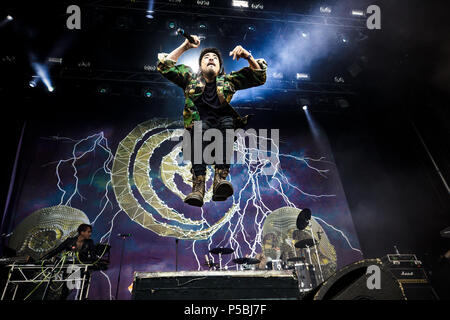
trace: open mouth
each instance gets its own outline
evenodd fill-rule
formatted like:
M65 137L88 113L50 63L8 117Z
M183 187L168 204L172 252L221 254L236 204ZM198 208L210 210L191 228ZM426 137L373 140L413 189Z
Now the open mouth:
M210 65L215 66L215 64L213 63L208 63L207 66L212 66Z

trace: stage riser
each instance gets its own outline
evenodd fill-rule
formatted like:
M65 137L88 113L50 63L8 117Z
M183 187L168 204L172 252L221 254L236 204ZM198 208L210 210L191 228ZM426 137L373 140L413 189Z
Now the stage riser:
M133 292L132 297L136 300L196 300L245 299L270 299L297 300L299 296L298 282L292 277L255 277L209 276L205 275L204 277L187 277L177 276L165 278L136 278L133 287Z

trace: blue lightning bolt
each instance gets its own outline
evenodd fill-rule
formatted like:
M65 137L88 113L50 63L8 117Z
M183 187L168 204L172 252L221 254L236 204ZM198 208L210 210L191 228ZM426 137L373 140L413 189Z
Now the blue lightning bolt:
M282 197L287 206L298 208L289 198L286 194L285 189L290 187L315 201L321 198L334 197L337 195L331 194L312 194L305 191L301 188L291 183L281 168L280 157L289 158L304 163L307 168L318 174L323 178L327 178L328 169L326 170L317 168L313 163L323 163L334 164L322 157L316 159L308 157L298 157L293 155L280 153L278 148L273 139L258 136L254 136L258 139L267 139L274 150L263 150L251 148L245 146L245 141L238 139L235 144L234 150L241 154L244 161L243 165L247 168L248 177L238 194L232 195L233 205L237 205L236 217L237 221L234 225L230 220L227 224L227 229L223 238L217 241L217 248L225 244L234 250L233 255L225 265L226 266L231 262L233 258L244 257L243 253L249 250L249 256L254 257L259 249L262 249L262 238L263 224L266 218L272 212L266 204L265 204L261 190L261 186L264 181L276 194ZM251 205L256 209L253 228L256 234L253 240L244 227L244 218ZM315 218L334 230L340 233L346 241L351 249L363 254L360 250L353 247L344 232L328 223L321 218L315 217ZM257 157L257 160L251 155L256 153L264 152L273 154L277 160L272 164L268 158ZM274 172L269 180L269 176L263 173L263 168L269 165L274 166ZM252 193L244 202L243 193L250 186ZM208 249L210 249L212 243L215 242L212 236L208 244ZM238 235L242 235L243 243L238 240ZM228 177L232 182L232 176Z
M63 203L70 206L74 196L78 194L82 202L86 198L82 196L79 190L79 182L77 166L77 162L87 156L91 153L95 153L95 150L99 149L104 151L107 155L107 159L103 162L102 166L95 171L90 181L90 186L92 186L94 179L98 172L103 171L108 178L105 187L104 194L100 201L100 211L92 221L91 224L94 225L99 218L105 211L109 204L113 210L114 206L111 200L108 196L111 184L111 169L114 156L108 144L108 141L103 132L100 132L79 140L71 139L73 138L54 136L50 138L54 140L73 143L71 157L64 159L58 161L56 167L57 187L62 193L60 203L61 206ZM75 182L75 186L73 191L65 202L64 202L67 192L63 187L63 183L61 177L61 171L64 163L69 163L73 173L73 178ZM111 224L110 228L100 239L100 243L106 242L108 245L110 242L110 238L114 225L114 221L116 217L122 210L118 210L114 215L110 223ZM111 283L109 276L102 271L101 273L106 277L109 285L109 290L110 300L112 300ZM83 143L90 143L88 150L83 151L81 147Z

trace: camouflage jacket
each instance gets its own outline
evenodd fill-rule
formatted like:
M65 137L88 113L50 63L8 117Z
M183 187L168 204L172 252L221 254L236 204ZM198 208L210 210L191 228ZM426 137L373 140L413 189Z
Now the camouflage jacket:
M182 64L176 65L175 61L165 58L169 55L161 52L158 56L158 62L157 69L163 76L183 89L185 98L185 105L183 112L184 128L192 128L194 121L200 120L200 116L195 104L197 100L202 96L206 82L200 72L195 74L191 68ZM216 78L217 93L222 108L228 108L234 120L234 128L244 128L247 124L248 116L242 117L238 114L230 104L232 98L236 91L262 85L266 82L266 76L267 64L264 59L256 59L261 69L253 69L249 67L245 67L238 71L229 74L219 75Z

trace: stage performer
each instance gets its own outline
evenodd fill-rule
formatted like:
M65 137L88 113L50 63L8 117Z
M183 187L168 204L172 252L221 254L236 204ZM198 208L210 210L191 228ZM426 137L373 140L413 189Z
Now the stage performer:
M163 53L158 54L158 62L157 69L163 76L183 89L185 98L185 105L183 111L184 128L190 132L192 137L190 158L192 163L191 171L193 178L192 192L183 201L189 205L202 207L205 190L206 164L214 164L213 201L224 201L233 194L233 188L230 182L226 180L230 170L230 159L226 157L226 147L225 130L243 128L248 124L249 115L242 117L236 112L230 104L232 98L236 91L262 85L266 82L266 76L267 64L264 59L254 59L250 52L238 45L228 54L235 60L242 58L248 60L249 66L237 71L226 74L224 70L223 61L220 51L216 48L206 48L201 51L199 58L199 72L195 74L190 67L182 64L176 64L180 56L186 51L200 46L200 39L194 35L195 44L187 40L169 54ZM201 121L202 133L211 128L221 130L223 137L223 161L215 163L206 163L202 156L201 163L194 163L193 151L195 143L202 143L202 152L206 145L201 141L194 141L193 129L195 121Z
M77 235L73 237L69 237L58 246L49 252L39 260L44 260L49 259L64 251L68 251L77 252L81 261L86 263L94 259L94 249L95 249L93 240L90 238L92 233L92 226L87 224L81 224L77 230Z

